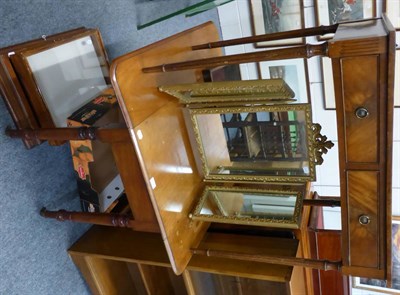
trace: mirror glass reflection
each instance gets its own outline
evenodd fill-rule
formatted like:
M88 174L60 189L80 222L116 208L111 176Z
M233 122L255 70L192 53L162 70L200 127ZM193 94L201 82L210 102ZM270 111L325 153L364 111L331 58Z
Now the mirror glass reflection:
M252 110L248 112L246 107L239 112L205 113L195 115L195 119L201 144L201 153L204 157L203 161L205 166L206 174L212 178L214 175L263 176L268 177L293 176L314 178L310 172L312 163L309 153L309 137L311 125L309 115L305 109L283 110Z
M207 187L204 192L200 201L193 215L193 219L199 219L225 223L246 224L290 228L298 228L299 214L301 203L301 197L299 192L295 191L266 191L242 188L229 188Z
M97 53L94 41L91 36L87 36L31 55L27 57L28 63L39 89L57 127L65 127L67 117L77 109L85 104L102 91L109 87L108 82L108 70L105 58Z

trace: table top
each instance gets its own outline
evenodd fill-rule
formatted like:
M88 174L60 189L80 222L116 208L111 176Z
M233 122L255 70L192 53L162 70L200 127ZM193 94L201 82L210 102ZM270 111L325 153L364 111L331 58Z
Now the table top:
M197 70L182 71L171 73L154 73L146 74L142 73L142 68L153 65L192 59L221 55L221 51L217 49L197 51L192 51L190 47L197 44L219 39L218 32L213 23L209 22L161 41L127 54L113 61L111 68L112 82L121 108L130 131L132 140L139 158L140 164L157 218L172 267L176 274L181 274L186 267L192 255L190 249L198 246L208 227L209 223L200 221L192 221L188 216L198 199L203 188L203 177L197 168L191 147L182 108L176 99L158 91L158 86L179 83L193 83L202 80L201 71Z

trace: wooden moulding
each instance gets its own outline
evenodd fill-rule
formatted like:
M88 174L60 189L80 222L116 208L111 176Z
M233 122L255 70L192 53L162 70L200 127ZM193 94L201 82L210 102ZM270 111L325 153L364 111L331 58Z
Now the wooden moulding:
M39 124L33 112L26 96L19 82L15 72L7 56L1 54L0 59L0 90L7 107L16 127L19 129L31 128L30 129L38 128ZM39 140L33 140L22 138L23 142L28 149L34 147L42 142Z

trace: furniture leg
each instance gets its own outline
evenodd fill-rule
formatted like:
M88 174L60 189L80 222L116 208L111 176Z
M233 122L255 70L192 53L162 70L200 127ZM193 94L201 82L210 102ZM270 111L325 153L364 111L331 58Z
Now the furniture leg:
M266 255L248 254L236 252L217 250L205 249L192 249L193 254L205 255L211 257L216 257L233 259L266 263L282 265L306 267L328 271L329 270L340 270L342 264L341 261L336 261L320 260L299 258L295 257L279 256Z
M62 128L51 128L29 129L14 129L7 127L5 132L7 136L14 138L22 138L26 140L57 140L61 141L70 140L98 140L109 143L116 142L121 142L130 141L130 135L128 129L124 128L106 129L100 129L96 127Z
M132 142L128 141L124 142L120 142L112 143L111 146L115 162L121 177L131 210L134 216L135 220L153 225L151 232L160 232L160 229L157 220L146 185L140 166L138 158Z
M321 36L326 34L335 33L338 26L338 24L333 24L333 25L308 28L296 30L266 34L235 39L219 41L192 46L192 50L208 49L221 47L228 46L244 44L260 42L279 40L286 39L302 37L313 36Z
M66 211L67 210L49 211L43 207L40 212L40 215L46 218L50 218L55 219L59 221L69 221L94 224L108 226L121 227L125 227L130 228L134 230L147 232L152 231L153 226L151 223L141 222L137 221L133 219L128 215L105 213L97 213Z
M210 68L227 65L272 60L277 60L295 58L308 58L320 55L327 56L328 42L315 45L309 44L280 49L240 54L207 58L182 62L176 63L158 65L156 66L143 68L142 73L168 72L173 71L201 68Z

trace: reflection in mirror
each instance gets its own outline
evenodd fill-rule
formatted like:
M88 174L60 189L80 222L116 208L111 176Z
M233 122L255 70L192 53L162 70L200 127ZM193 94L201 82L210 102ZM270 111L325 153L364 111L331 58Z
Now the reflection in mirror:
M300 219L300 213L303 195L297 191L273 191L235 187L231 188L217 187L206 187L201 198L190 218L225 223L257 225L286 228L298 228Z
M99 56L96 50L93 40L90 36L87 36L31 55L27 57L28 63L43 98L55 124L58 127L65 127L67 117L77 109L82 106L96 96L100 92L108 87L107 83L108 77L108 68L103 56Z
M232 180L285 181L306 181L315 179L315 154L313 150L315 137L313 125L311 121L311 112L309 104L287 104L285 105L274 105L264 106L198 109L190 109L194 129L206 179L213 180Z

